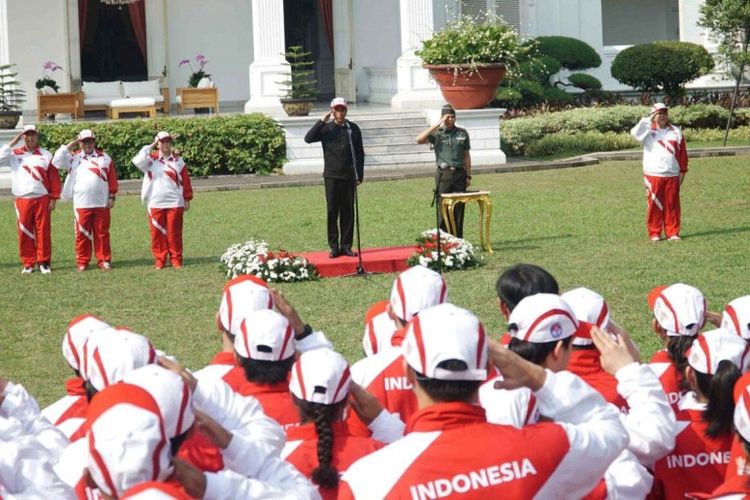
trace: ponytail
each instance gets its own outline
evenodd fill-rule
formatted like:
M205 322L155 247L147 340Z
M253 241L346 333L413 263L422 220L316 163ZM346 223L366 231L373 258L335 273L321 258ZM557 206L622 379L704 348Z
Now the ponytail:
M339 418L346 403L346 399L338 403L331 405L320 404L302 400L292 395L293 400L299 411L302 422L313 421L317 436L317 450L318 466L312 471L311 476L312 481L321 488L334 488L338 486L339 480L338 470L332 465L334 436L331 424Z
M679 336L670 336L667 345L668 358L674 363L681 378L680 384L682 390L686 391L690 390L685 377L685 369L687 366L687 358L686 354L697 337L697 335L686 336L683 335Z
M733 394L734 385L741 375L740 370L730 360L722 360L719 364L715 374L711 375L696 372L697 386L701 393L708 398L708 403L703 415L703 419L708 425L705 436L713 438L732 433L734 428L733 420L735 405Z

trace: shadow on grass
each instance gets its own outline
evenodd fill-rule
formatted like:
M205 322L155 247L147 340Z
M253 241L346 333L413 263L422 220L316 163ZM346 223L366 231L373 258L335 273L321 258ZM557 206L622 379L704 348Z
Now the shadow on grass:
M541 248L537 245L530 244L530 243L554 240L572 238L573 234L563 234L557 235L535 237L500 241L498 240L492 242L492 246L493 250L535 250Z
M113 261L113 268L130 268L145 267L150 268L154 266L154 259L145 259L141 258L139 259L125 260L121 261L117 260ZM204 256L200 257L187 257L183 259L184 266L188 268L198 265L209 264L220 264L219 260L219 256Z
M750 232L750 227L746 226L742 227L711 230L695 233L690 233L682 235L684 239L696 238L715 235L730 234L746 232Z

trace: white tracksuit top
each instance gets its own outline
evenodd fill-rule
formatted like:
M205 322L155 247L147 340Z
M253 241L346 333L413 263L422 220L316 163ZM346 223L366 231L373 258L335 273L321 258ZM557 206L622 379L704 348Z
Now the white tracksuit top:
M66 146L62 146L55 152L52 162L55 167L68 173L62 192L62 200L73 200L74 208L102 208L107 206L109 195L117 192L117 182L114 164L110 156L99 150L95 150L92 154L88 155L81 151L72 154Z
M643 146L643 170L645 175L660 177L673 177L686 172L688 161L685 141L681 129L669 123L666 128L660 129L651 123L650 118L643 118L630 131L631 135Z

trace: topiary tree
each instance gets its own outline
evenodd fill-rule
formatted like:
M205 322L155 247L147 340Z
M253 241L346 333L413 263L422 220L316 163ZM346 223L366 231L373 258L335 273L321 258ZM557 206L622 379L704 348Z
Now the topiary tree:
M575 38L560 36L543 36L535 38L539 53L553 58L557 60L563 68L574 71L598 67L601 65L601 58L594 48L585 42Z
M714 66L713 58L703 46L689 42L669 41L662 41L636 45L625 49L616 56L611 67L611 75L620 82L645 92L663 91L667 96L673 99L681 96L684 92L683 85L711 72Z
M584 73L574 73L568 76L568 80L572 85L585 91L588 90L600 90L602 87L601 81L595 77Z

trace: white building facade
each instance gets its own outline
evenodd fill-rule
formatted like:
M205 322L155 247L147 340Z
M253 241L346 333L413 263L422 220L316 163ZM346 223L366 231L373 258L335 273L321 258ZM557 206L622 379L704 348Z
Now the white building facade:
M697 25L700 0L238 0L138 0L145 3L145 64L142 78L159 79L167 86L174 101L175 89L186 85L190 70L178 62L203 54L209 62L206 69L220 90L221 101L241 103L245 110L280 114L278 81L289 71L282 54L290 38L289 30L304 28L303 36L317 59L318 84L323 98L339 94L354 102L373 102L401 109L423 109L437 106L443 99L414 53L421 41L443 27L454 15L490 12L504 16L523 36L562 35L583 39L602 55L602 67L588 71L602 81L606 90L626 89L610 76L609 68L616 54L627 46L655 40L684 40L712 47L704 30ZM115 9L101 5L99 0L0 0L0 64L15 63L29 98L25 108L36 107L34 82L41 77L44 61L53 60L66 70L54 75L62 91L77 90L85 79L91 51L100 43L112 43L112 38L90 26L81 32L81 6ZM113 57L109 70L115 80L122 60ZM708 86L727 84L707 77L693 85Z

